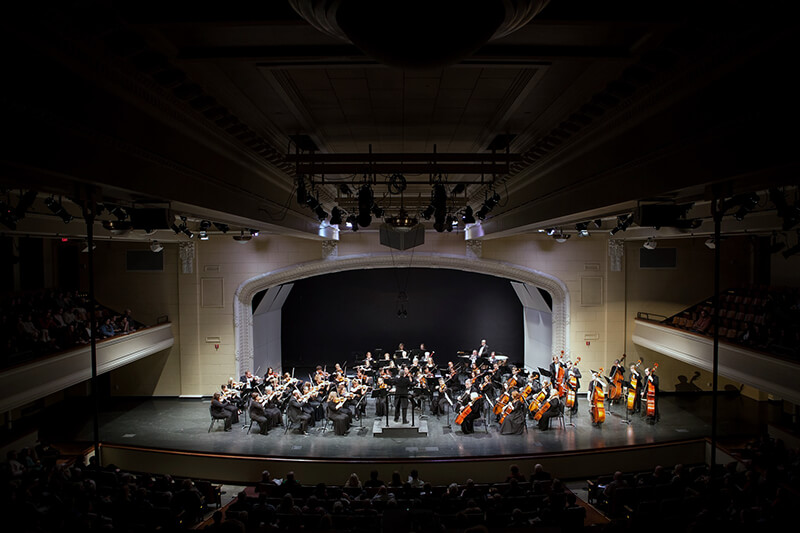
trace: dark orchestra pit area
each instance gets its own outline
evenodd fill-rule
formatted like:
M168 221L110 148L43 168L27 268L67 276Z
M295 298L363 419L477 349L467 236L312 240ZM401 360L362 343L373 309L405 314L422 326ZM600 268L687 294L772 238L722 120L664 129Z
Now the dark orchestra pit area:
M606 421L599 427L592 426L585 395L579 399L581 408L570 424L569 415L565 417L565 429L553 420L551 430L541 431L529 418L527 431L521 435L500 435L497 423L491 422L487 434L482 423L476 423L474 434L464 435L450 417L451 428L446 428L446 417L438 418L425 414L428 430L427 437L409 438L375 438L372 431L375 411L373 398L369 400L366 417L360 425L356 420L346 435L338 436L330 429L324 432L310 427L307 437L291 429L286 435L283 427L274 428L266 435L258 434L254 428L248 435L244 414L230 432L224 432L220 423L209 432L209 399L112 399L103 406L100 418L100 440L105 443L201 452L259 456L368 461L385 458L408 458L429 459L549 454L623 446L631 446L708 437L711 432L711 396L700 393L665 394L660 399L661 419L656 425L648 424L636 414L626 425L623 406L609 406ZM781 418L780 407L766 402L758 402L739 395L723 394L719 400L719 435L722 440L757 434L769 423L774 423ZM68 427L61 427L53 438L92 441L92 420L88 416L82 424L75 424L74 417ZM415 414L415 422L419 424L419 415Z

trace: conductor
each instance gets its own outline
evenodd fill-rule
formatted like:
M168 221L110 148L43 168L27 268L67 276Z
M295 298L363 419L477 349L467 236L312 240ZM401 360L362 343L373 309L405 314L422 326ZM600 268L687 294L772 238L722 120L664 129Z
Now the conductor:
M391 382L395 389L395 406L394 421L399 422L400 411L402 410L402 423L407 425L408 396L412 381L411 377L406 375L405 370L401 369L396 377Z

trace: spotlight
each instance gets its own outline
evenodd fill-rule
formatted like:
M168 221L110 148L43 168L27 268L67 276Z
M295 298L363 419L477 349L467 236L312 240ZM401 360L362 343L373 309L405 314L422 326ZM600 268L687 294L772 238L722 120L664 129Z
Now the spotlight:
M16 220L20 220L24 218L27 211L33 204L37 196L37 192L34 190L27 190L20 198L16 208L14 214Z
M199 236L199 240L204 241L205 241L209 240L209 236L207 232L205 231L199 231L198 236Z
M199 240L209 240L208 230L211 226L211 222L207 220L202 220L199 227Z
M220 231L224 234L228 232L230 227L226 224L217 222L214 222L213 225Z
M737 211L734 215L734 218L738 221L742 221L748 213L754 209L758 205L759 197L756 193L752 193L748 195L744 195L741 199L741 205Z
M126 220L128 217L128 213L122 207L118 206L114 206L108 211L113 215L119 220L122 221Z
M255 229L248 229L249 232L252 237L256 237L259 236L259 230Z
M174 222L173 222L170 227L176 235L182 232L181 228Z
M657 241L652 237L651 237L647 239L643 245L643 248L650 250L654 250L657 246Z
M346 222L347 226L351 228L354 232L358 230L358 225L357 218L355 214L351 214L347 217Z
M602 224L602 219L595 219L593 222L593 223L597 229L601 228Z
M331 217L330 224L333 225L338 225L342 224L342 213L340 209L336 206L334 206L331 213Z
M374 202L373 190L366 184L360 188L358 195L358 208L357 223L362 227L367 227L371 224L372 218L370 212Z
M553 236L553 238L559 243L563 243L567 241L571 236L572 235L562 233L558 233Z
M245 244L251 240L251 235L245 235L244 230L241 230L239 235L234 235L233 237L234 241L235 241L240 244Z
M182 231L187 237L192 238L193 238L194 234L193 233L189 228L184 226L182 230Z
M580 223L576 224L576 230L578 231L578 235L581 237L587 237L590 235L588 229L588 222L583 222L585 223Z
M371 211L376 218L382 218L384 213L384 211L381 207L376 204L373 204L372 209Z
M473 214L473 210L470 205L465 207L464 213L462 217L462 220L464 224L472 224L476 223L476 220Z
M484 220L489 212L498 204L500 200L500 196L497 192L493 192L491 196L487 197L479 210L476 215L480 220Z
M456 218L449 214L446 216L445 223L445 228L447 232L452 232L454 227L458 224Z
M553 236L556 232L556 229L554 228L547 228L546 230L546 234L549 236Z
M157 240L153 240L150 244L150 248L153 253L158 253L162 251L164 246L160 244Z
M46 206L55 214L60 217L65 224L69 223L74 217L68 213L60 203L55 198L51 196L45 200Z
M622 231L624 232L630 226L633 221L633 216L630 214L626 215L621 215L617 217L617 223L616 227L610 230L610 235L614 236L617 232Z
M708 238L705 242L705 246L709 248L710 249L715 249L717 244L714 238L712 237L713 238Z
M320 222L324 221L329 215L328 214L324 209L324 208L320 203L314 210L315 213L317 217Z

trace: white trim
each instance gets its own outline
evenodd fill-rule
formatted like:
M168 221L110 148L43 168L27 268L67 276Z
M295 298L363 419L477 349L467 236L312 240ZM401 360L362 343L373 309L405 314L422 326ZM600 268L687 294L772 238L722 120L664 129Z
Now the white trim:
M260 291L286 283L319 275L359 269L388 268L412 266L416 268L443 268L492 275L541 287L551 294L553 302L552 318L553 325L552 349L554 354L562 349L569 354L569 291L561 280L549 274L525 267L504 262L484 259L471 259L464 256L445 254L417 253L375 253L339 257L299 264L258 275L241 283L234 294L234 332L237 375L253 366L252 298Z

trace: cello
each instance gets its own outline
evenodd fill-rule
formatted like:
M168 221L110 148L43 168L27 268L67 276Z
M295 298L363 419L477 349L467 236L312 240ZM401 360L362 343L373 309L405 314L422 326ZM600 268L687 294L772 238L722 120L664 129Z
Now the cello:
M472 411L472 406L474 402L482 398L482 395L478 395L478 396L462 409L456 418L455 421L456 424L462 424L465 419Z
M546 412L551 408L551 403L549 398L536 412L534 416L534 420L539 421ZM555 395L551 393L551 397L558 397L557 393Z
M496 415L500 415L503 411L504 408L508 403L510 399L510 395L509 392L504 392L498 399L495 404L493 408L493 413Z
M601 381L600 380L600 375L602 375L603 370L601 367L598 373L594 380L594 389L592 397L591 415L593 424L599 425L605 421L605 407L604 403L605 397Z
M541 407L543 402L547 399L547 393L543 388L531 401L529 408L530 412L535 414Z
M615 366L614 373L612 377L612 385L609 389L608 395L610 400L613 401L620 399L622 396L622 384L624 380L623 362L627 354L623 354L623 356Z
M656 409L655 405L656 397L656 390L653 376L658 366L656 362L650 371L650 375L647 380L647 389L646 393L647 397L646 416L649 418L655 419L656 415Z
M565 368L563 364L564 350L561 350L559 359L557 363L556 375L557 389L560 397L565 395L567 391L565 376Z
M566 407L571 409L575 405L575 401L578 387L578 382L576 376L573 375L569 377L568 384L569 384L567 393L566 402ZM573 366L577 366L581 359L579 356Z
M628 411L633 411L635 406L636 392L638 388L638 380L636 374L632 373L630 380L630 385L628 389L627 400L627 407ZM638 368L642 361L643 360L639 359L634 367L638 369Z

